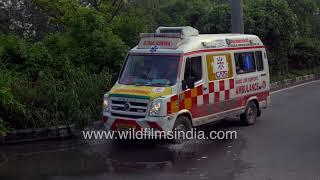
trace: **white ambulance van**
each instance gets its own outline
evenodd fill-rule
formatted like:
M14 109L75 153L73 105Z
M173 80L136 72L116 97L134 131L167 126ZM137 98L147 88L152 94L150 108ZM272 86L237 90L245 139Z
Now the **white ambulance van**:
M160 131L171 131L175 129L187 131L191 128L221 120L231 116L239 116L246 125L252 125L261 114L261 110L268 107L270 100L270 88L268 62L265 47L259 38L255 35L235 34L199 34L198 30L191 27L159 27L155 33L142 33L140 43L129 52L119 76L118 80L111 90L104 95L103 116L104 126L111 130L138 129L150 128Z

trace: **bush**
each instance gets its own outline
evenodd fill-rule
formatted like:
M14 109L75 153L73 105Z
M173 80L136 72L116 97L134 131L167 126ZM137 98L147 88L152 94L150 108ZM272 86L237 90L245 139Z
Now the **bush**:
M0 88L0 116L2 120L0 122L0 128L1 132L5 132L5 128L21 129L24 128L41 128L54 126L75 124L83 126L89 123L100 119L102 98L103 92L106 86L111 84L112 74L108 69L118 71L129 47L113 32L112 25L105 22L105 17L102 13L84 6L64 6L64 11L68 11L68 8L77 8L77 12L65 13L61 18L56 20L64 24L64 31L49 34L41 41L35 42L12 35L0 35L0 68L6 68L6 71L1 71ZM127 31L131 31L140 24L137 20L132 25L128 25ZM123 21L118 19L119 25L130 21ZM68 4L74 2L62 1ZM14 74L20 78L14 78Z
M11 86L14 79L15 79L12 73L2 69L0 69L0 133L4 133L8 130L7 129L4 124L11 123L12 123L12 117L16 114L24 114L25 110L23 105L18 101L12 93Z
M0 53L1 65L13 70L19 70L26 60L25 56L27 51L27 47L30 45L23 39L21 39L16 36L10 35L0 35Z
M26 113L22 123L20 120L18 128L39 128L64 125L76 124L80 126L85 126L91 122L99 120L101 115L101 105L103 94L106 85L110 84L111 77L108 72L96 74L91 74L80 68L72 70L72 78L65 81L62 81L57 79L53 79L45 81L29 82L19 82L14 85L14 95L18 97L20 101L26 103Z
M0 116L0 139L2 135L3 137L8 131L5 125L4 126L4 122L1 118Z
M314 39L306 38L299 38L301 39L297 39L295 43L293 52L290 55L290 62L289 62L291 67L297 69L310 69L312 68L320 65L320 47L319 49L320 42Z

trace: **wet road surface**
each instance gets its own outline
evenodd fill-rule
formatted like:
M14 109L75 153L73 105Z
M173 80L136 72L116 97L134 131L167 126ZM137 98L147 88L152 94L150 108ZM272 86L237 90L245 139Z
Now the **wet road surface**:
M234 118L218 124L201 127L207 132L214 130L236 130L239 138L232 140L194 140L178 145L167 143L134 142L129 144L117 143L109 140L99 141L72 140L30 143L13 145L0 146L0 179L33 180L65 180L134 179L185 179L215 179L228 180L233 179L237 180L260 179L266 180L283 179L320 179L320 119L318 115L320 111L320 80L307 85L272 94L272 107L264 111L255 126L244 127Z

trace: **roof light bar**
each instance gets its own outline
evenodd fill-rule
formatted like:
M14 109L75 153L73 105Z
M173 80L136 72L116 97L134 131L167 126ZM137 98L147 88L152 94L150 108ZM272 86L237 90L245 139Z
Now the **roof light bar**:
M182 38L182 34L178 33L140 33L140 38L151 38L156 37L171 38Z
M199 35L199 31L196 29L189 26L184 26L180 27L159 27L156 31L156 33L179 33L183 35L184 37L197 36Z

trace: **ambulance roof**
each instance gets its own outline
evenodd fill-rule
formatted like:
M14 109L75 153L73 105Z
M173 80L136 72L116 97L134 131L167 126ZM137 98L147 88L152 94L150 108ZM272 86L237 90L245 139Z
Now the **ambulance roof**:
M156 33L144 33L140 34L141 38L139 44L135 48L131 49L130 53L162 53L169 54L173 53L176 54L187 53L202 50L225 49L234 48L239 49L249 47L261 47L264 45L258 37L254 35L242 34L199 34L198 30L188 26L186 27L161 27L157 29Z

